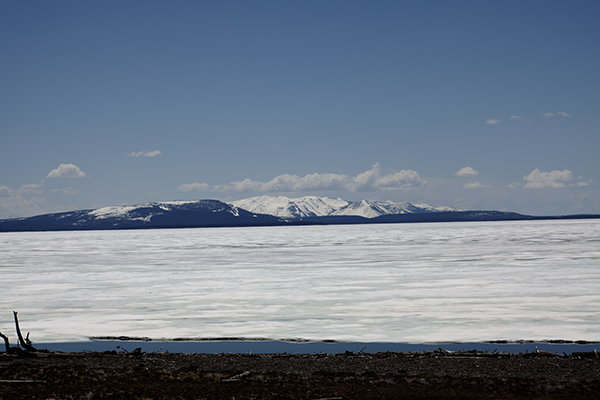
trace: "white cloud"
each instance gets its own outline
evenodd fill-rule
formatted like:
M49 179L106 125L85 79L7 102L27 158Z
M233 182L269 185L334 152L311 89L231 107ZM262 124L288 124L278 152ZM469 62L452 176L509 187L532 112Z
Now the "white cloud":
M553 113L549 112L541 114L546 118L552 118L557 116L566 117L570 117L573 115L566 112L562 111L559 112Z
M481 184L479 181L475 181L477 182L465 184L463 187L463 189L470 189L483 188L487 188L492 186L490 186Z
M369 191L412 190L422 188L426 183L416 171L406 170L386 175L382 173L380 165L376 163L371 170L366 171L354 177L343 174L335 174L331 173L323 174L316 173L307 175L303 177L287 174L280 175L268 182L253 181L249 179L233 182L229 184L211 186L205 183L192 183L180 185L177 189L184 192L195 191L238 192L287 192L333 190L356 192Z
M82 178L87 175L82 171L76 165L72 164L60 164L59 167L53 170L48 173L47 178Z
M522 116L512 115L508 118L513 119L520 119L524 118Z
M210 191L210 185L209 185L205 183L192 183L188 184L183 184L178 187L178 190L183 192L200 191Z
M21 186L16 192L16 193L21 194L39 194L43 193L42 187L45 185L41 184L26 184Z
M462 168L453 175L460 176L475 176L479 174L479 172L467 166L467 167Z
M540 171L537 167L529 174L522 178L527 182L524 187L527 188L561 188L565 187L567 182L572 180L572 171L568 170L558 171L559 170L549 171Z
M550 118L555 116L570 117L573 115L571 114L569 114L563 111L554 113L547 112L549 113L543 113L542 115L547 118Z
M53 189L49 192L54 193L60 193L64 195L77 195L79 192L76 190L69 187L68 188L58 189Z
M8 187L4 185L0 185L0 199L3 199L8 198L14 195L16 192Z
M21 190L14 190L4 185L0 185L0 219L18 217L29 215L36 215L42 213L47 205L46 200L35 197L28 199L23 198L19 192Z
M591 183L587 182L580 181L575 183L569 184L569 186L580 187L588 186Z
M153 151L147 151L133 152L127 155L129 157L153 157L161 155L161 153L159 150L155 150Z
M503 120L499 119L490 119L486 121L487 124L491 124L494 125L499 123Z
M401 170L400 172L389 175L378 177L373 183L372 187L365 187L364 190L378 189L381 190L408 190L417 189L422 187L427 183L423 180L422 180L417 172L412 170Z

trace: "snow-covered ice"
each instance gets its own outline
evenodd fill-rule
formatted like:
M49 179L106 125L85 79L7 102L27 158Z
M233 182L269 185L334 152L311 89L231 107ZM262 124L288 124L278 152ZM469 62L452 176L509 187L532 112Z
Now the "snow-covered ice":
M600 220L571 220L567 221L539 221L221 228L109 231L0 233L0 330L15 341L12 310L19 311L22 330L29 331L34 342L84 341L91 336L143 336L155 338L196 337L249 337L327 339L362 341L413 342L562 339L600 341Z

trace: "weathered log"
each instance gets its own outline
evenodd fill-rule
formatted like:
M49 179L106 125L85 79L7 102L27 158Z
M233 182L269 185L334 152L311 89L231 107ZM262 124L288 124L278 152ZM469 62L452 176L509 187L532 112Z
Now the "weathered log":
M11 347L9 341L8 337L0 332L0 338L1 336L4 340L7 354L16 354L20 356L26 356L31 354L23 350L19 347Z
M28 339L29 335L28 334L27 339L24 339L21 333L21 331L19 325L17 314L19 314L15 311L13 311L16 328L19 343L21 347L22 347L26 350L32 352L36 352L38 351L35 347L31 345L31 341Z
M8 337L0 332L0 337L2 337L3 338L5 343L6 351L7 354L11 353L11 349Z
M222 380L221 382L225 383L232 382L237 382L241 380L241 378L246 376L250 374L252 372L248 371L244 371L246 372L241 373L226 379Z

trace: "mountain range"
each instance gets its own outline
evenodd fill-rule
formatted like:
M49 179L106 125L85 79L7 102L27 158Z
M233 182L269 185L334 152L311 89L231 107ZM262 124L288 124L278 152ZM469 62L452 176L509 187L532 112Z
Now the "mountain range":
M261 196L232 202L230 204L215 200L176 201L143 203L131 206L113 206L90 210L82 210L41 215L26 218L0 219L0 232L19 231L94 230L202 227L277 226L281 225L387 223L416 222L487 221L549 219L600 218L600 215L579 215L552 217L537 217L502 211L463 211L450 207L383 201L364 200L351 202L345 200L311 196L293 199L282 196L275 197Z
M390 201L381 201L365 200L350 202L339 198L333 199L326 197L309 196L293 199L283 196L274 197L266 196L259 196L232 202L234 206L256 213L272 215L283 218L302 218L332 216L358 216L366 218L374 218L384 215L397 214L460 211L450 207L437 207L422 203L412 204L407 202L397 203Z

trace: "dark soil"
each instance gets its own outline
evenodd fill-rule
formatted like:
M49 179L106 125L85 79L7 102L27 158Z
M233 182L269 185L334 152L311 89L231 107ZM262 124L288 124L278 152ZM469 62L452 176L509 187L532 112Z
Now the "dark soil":
M145 353L135 351L128 353L37 353L20 355L0 353L0 399L237 399L447 399L600 399L600 361L595 353L575 353L569 357L545 353L507 354L468 352L372 353L314 354L191 354Z

